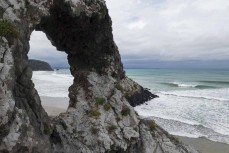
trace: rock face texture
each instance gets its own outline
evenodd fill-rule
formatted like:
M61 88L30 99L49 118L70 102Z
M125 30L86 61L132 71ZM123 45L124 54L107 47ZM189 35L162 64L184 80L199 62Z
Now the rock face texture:
M32 71L53 71L52 67L46 62L43 61L30 59L29 62L29 66L31 67Z
M104 153L162 153L166 152L173 153L198 153L190 147L184 145L172 136L155 124L153 120L147 119L141 119L136 113L131 105L135 106L134 100L137 104L154 97L136 83L125 76L118 49L113 40L111 21L104 0L53 0L0 0L0 25L4 19L10 21L17 32L17 35L9 32L0 33L0 147L0 153L7 153ZM31 80L32 74L32 70L29 66L27 54L29 50L29 42L30 36L33 30L39 30L45 32L47 36L54 46L60 51L64 51L68 54L68 58L71 72L74 77L73 85L69 89L69 94L70 100L67 112L61 114L57 117L51 119L44 110L41 104L39 96Z

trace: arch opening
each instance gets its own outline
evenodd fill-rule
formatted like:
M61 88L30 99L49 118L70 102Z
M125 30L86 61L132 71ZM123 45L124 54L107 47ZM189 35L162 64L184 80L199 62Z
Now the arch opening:
M57 51L55 47L51 43L43 32L38 31L34 31L31 35L30 44L30 50L28 54L29 58L30 67L32 67L33 71L32 81L35 85L35 89L37 90L41 100L41 104L49 116L56 116L61 113L66 112L69 104L68 89L72 84L73 78L69 70L69 66L67 62L67 56L65 52L61 52ZM52 70L47 67L43 62L47 62L52 68Z
M87 77L89 73L94 72L100 75L110 75L116 79L121 80L125 76L119 53L117 52L117 48L113 40L112 30L111 25L111 20L107 12L109 11L105 7L100 10L100 13L93 13L89 16L86 12L82 12L77 16L73 15L71 5L62 0L56 0L52 5L49 10L49 16L43 16L38 24L34 28L34 30L42 32L46 35L48 39L51 43L58 51L65 52L67 55L68 62L70 66L70 70L71 74L74 78L73 84L69 88L69 107L75 107L78 100L77 97L79 90L83 89L85 93L85 97L88 98L87 100L93 101L93 96L91 91L90 93L90 84L88 81ZM88 1L86 5L95 5ZM36 97L39 97L38 93Z

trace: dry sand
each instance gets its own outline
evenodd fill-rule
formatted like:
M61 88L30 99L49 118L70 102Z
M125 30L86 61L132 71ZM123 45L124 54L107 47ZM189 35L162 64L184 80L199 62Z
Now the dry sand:
M183 143L194 147L194 148L202 153L229 153L229 145L227 144L211 141L207 139L203 138L193 138L183 137L177 136ZM46 97L42 96L41 98L42 104L49 116L56 116L60 114L61 113L66 112L69 102L69 98L62 98L56 97L58 98L52 97Z

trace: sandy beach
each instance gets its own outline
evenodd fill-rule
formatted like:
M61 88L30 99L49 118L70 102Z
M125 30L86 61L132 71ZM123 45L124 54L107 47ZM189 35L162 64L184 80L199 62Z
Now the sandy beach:
M55 97L50 97L43 96L39 97L41 98L42 105L50 117L51 116L56 116L60 114L61 113L65 112L67 110L69 103L69 98Z

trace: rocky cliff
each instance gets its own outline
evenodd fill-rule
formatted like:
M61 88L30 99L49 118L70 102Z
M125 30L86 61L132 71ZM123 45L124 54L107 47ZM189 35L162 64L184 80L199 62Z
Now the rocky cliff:
M184 145L172 136L155 124L153 120L141 119L130 105L135 99L140 103L151 98L149 94L144 94L144 89L136 83L125 76L118 49L113 40L111 22L106 5L104 0L0 0L0 43L0 153L7 153L106 153L163 153L167 152L172 153L196 153L196 151L189 147ZM31 79L32 75L32 71L28 63L29 39L33 30L37 30L45 32L47 36L52 43L59 51L63 51L67 53L71 72L74 78L74 82L69 88L69 96L70 98L69 107L67 111L54 118L50 118L44 110L41 104L39 96Z
M53 71L52 67L46 62L40 60L36 60L30 59L29 62L29 66L31 67L32 71Z

